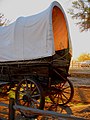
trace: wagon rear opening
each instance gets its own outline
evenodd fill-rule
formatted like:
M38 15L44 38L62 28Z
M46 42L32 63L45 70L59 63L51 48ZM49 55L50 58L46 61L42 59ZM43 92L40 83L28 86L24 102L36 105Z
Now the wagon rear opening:
M53 29L54 41L55 51L66 49L68 48L68 32L66 23L65 18L62 12L59 8L55 6L52 11L52 23Z

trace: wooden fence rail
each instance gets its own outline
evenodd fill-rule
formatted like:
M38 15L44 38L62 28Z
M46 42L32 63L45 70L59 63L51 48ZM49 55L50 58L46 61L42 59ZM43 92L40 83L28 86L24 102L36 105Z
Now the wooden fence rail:
M8 107L8 104L1 102L0 101L0 106L3 106Z
M18 111L23 110L31 111L32 113L44 116L58 118L62 118L66 120L68 119L69 120L86 120L84 118L76 117L72 115L65 114L61 114L53 111L43 110L38 109L34 108L36 109L32 108L31 108L23 106L17 105L14 103L14 99L12 98L10 99L9 108L9 120L14 120L15 118L15 110L20 110Z

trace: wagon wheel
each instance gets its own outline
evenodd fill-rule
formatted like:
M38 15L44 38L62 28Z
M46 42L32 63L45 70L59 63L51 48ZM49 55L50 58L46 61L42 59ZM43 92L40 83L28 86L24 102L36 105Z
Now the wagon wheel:
M16 95L15 93L16 97L16 104L19 105L20 105L33 108L42 109L44 108L45 100L45 99L42 87L41 86L36 80L28 79L24 80L22 80L18 85L17 89L16 90ZM36 115L30 111L26 110L20 110L21 114L25 116L26 117L35 117L38 115Z
M56 85L53 85L51 88L51 92L49 96L51 100L54 104L60 105L64 105L68 103L72 100L74 93L74 89L72 84L70 80L69 82L68 78L67 80L60 83Z
M4 94L5 94L10 91L11 87L11 85L10 84L6 84L0 87L1 92L0 90L0 92Z

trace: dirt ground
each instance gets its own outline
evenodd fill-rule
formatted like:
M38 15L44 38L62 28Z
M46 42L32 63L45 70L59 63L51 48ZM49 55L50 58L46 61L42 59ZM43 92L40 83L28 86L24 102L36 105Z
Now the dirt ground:
M80 71L78 73L77 70L71 70L70 73L71 76L69 78L72 82L74 86L74 96L72 100L68 105L64 107L56 106L51 106L53 105L47 102L45 103L45 107L44 109L55 111L55 112L67 114L76 116L77 118L81 118L80 117L85 120L90 119L90 72L86 72L85 75L81 70L81 74ZM0 106L0 115L0 120L4 120L8 119L8 111L7 107ZM8 95L6 95L0 94L0 102L3 102L9 104L9 99ZM20 117L19 120L25 120L25 118L20 119ZM41 120L45 120L44 118ZM1 113L2 112L3 110L3 113ZM16 119L17 120L18 120L18 118ZM48 118L47 120L49 120Z
M74 105L70 105L70 107L74 115L77 116L82 117L86 119L90 119L90 68L80 68L78 69L71 69L70 72L70 76L69 78L72 82L74 86L74 96L72 102L70 102Z

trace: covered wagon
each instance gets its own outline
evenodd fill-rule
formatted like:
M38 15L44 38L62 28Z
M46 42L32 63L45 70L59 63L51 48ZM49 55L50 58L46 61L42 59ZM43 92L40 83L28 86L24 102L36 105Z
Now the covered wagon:
M9 90L13 85L11 84L18 84L16 91L16 104L22 105L30 107L43 109L45 102L45 96L48 96L54 104L59 104L64 105L70 102L73 96L73 92L74 92L72 83L67 79L70 62L72 54L71 42L70 37L68 23L65 13L62 7L57 1L51 3L51 4L47 9L40 13L30 16L24 17L20 17L13 23L9 25L4 27L0 27L0 81L4 81L9 83L9 88L6 90ZM32 116L31 113L23 110L21 113L26 116Z

